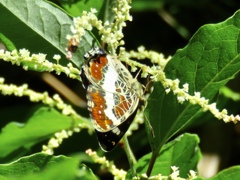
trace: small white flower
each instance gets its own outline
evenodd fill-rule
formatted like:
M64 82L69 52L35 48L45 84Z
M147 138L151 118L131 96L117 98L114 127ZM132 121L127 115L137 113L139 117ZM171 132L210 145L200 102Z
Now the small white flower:
M73 129L73 131L78 133L78 131L79 133L81 129L76 127L76 128Z
M191 180L189 179L193 179L197 178L196 173L195 171L191 170L188 172L191 173L187 176L189 176L188 179Z
M19 52L22 57L27 58L30 56L30 52L28 50L24 49L20 49ZM17 51L12 51L12 55L14 56L16 52Z
M67 136L72 136L73 135L73 131L72 130L68 130L67 132ZM75 127L74 129L76 129ZM74 132L76 132L75 130ZM79 129L79 128L78 127L78 129ZM80 130L79 131L80 133Z
M184 104L183 103L185 100L186 99L182 96L178 96L177 99L180 104Z
M97 10L95 8L91 8L90 10L92 14L93 12L93 14L97 13Z
M5 80L3 77L0 77L0 84L3 84Z
M92 158L94 162L101 164L103 168L104 167L107 168L109 171L110 172L113 174L115 179L119 179L120 180L125 179L125 177L127 173L127 172L121 169L120 170L116 168L116 167L113 163L108 161L106 158L107 157L99 157L96 152L91 150L92 149L88 149L87 151L86 149L86 153Z
M58 62L61 58L61 56L59 55L54 55L53 58L54 59Z
M27 71L28 70L28 66L23 66L23 69Z
M171 166L171 168L173 171L171 175L169 176L173 179L177 179L179 176L179 172L178 167L174 166Z
M183 86L183 90L187 93L189 90L189 84L185 83Z
M166 94L168 94L171 90L172 89L169 88L165 89Z
M59 146L59 143L57 139L53 138L51 138L49 142L50 147L51 147L55 148Z

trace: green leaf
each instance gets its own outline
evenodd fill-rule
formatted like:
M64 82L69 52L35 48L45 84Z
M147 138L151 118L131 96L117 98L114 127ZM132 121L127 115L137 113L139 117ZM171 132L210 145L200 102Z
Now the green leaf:
M158 155L156 162L154 165L151 175L155 175L160 174L167 176L171 174L172 172L171 166L175 166L179 167L180 175L180 177L184 177L186 178L189 173L190 170L195 170L196 172L197 166L197 165L201 157L201 153L199 147L198 148L199 140L199 139L197 135L191 134L186 133L186 134L181 135L172 141L164 145L159 154ZM139 175L145 173L146 173L148 166L152 153L149 153L138 160L137 164L135 166L136 170ZM131 171L128 172L128 177L130 177L131 173Z
M6 158L6 156L10 156L14 153L17 154L21 154L25 149L25 151L35 144L46 139L47 139L55 133L60 131L66 129L72 128L74 124L82 123L89 124L89 121L79 120L73 120L71 117L65 116L52 108L47 108L39 108L36 112L31 115L26 124L22 123L12 122L8 124L1 130L0 137L0 158Z
M104 3L105 9L102 9L100 15L101 17L102 15L103 21L107 21L112 22L114 21L114 17L116 16L115 12L113 11L113 7L114 9L117 5L117 1L116 3L117 0L107 0L109 1L105 1L105 5Z
M238 180L240 177L240 166L234 166L232 167L231 167L220 172L218 174L211 178L208 179L210 180L225 180L229 179L234 180Z
M196 92L201 92L201 96L211 100L215 97L221 87L223 86L239 72L240 68L239 44L240 38L239 34L240 24L240 11L237 11L234 15L222 23L205 25L198 30L185 48L178 50L166 67L165 71L168 78L180 80L180 86L188 82L189 86L189 92L192 96ZM145 111L147 119L149 120L154 130L155 138L150 135L148 136L151 146L154 151L155 158L159 150L166 141L193 120L202 120L196 118L202 111L198 105L192 105L186 102L183 105L178 103L175 96L173 93L165 94L162 86L158 82L153 86L155 88L148 101L148 105Z
M99 14L101 9L105 10L104 8L104 4L108 1L97 0L79 1L73 1L59 0L59 2L64 9L70 14L73 16L80 16L84 10L85 11L89 12L92 9L90 8L94 8L99 11L96 13Z
M71 158L67 158L63 156L54 157L43 153L39 153L24 157L23 157L14 162L13 162L9 164L1 164L0 167L0 174L6 176L14 176L18 177L19 176L23 176L27 174L40 172L42 170L51 166L53 166L58 163L64 160L68 160Z
M61 57L60 65L65 65L69 63L69 60L66 59L66 50L67 44L66 35L71 34L70 27L73 24L72 19L63 12L58 8L44 1L40 0L23 0L19 1L11 0L0 0L0 10L1 14L0 19L0 33L12 41L16 48L19 49L24 48L30 50L31 53L42 53L47 54L48 60L55 62L52 58L54 54L60 54L62 58ZM71 61L78 67L82 64L83 56L93 45L95 43L93 38L87 31L84 38L79 45L77 52L73 54Z
M87 167L83 165L80 166L80 169L78 169L78 163L79 163L76 159L70 158L63 156L52 156L42 153L38 153L30 156L23 157L16 161L12 163L8 164L0 164L0 175L9 179L9 178L13 178L30 179L64 179L62 180L69 179L75 179L78 175L78 178L97 179Z

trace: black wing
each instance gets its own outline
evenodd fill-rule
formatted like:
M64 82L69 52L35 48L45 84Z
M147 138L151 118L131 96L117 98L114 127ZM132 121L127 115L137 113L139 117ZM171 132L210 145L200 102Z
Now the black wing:
M127 131L135 116L137 111L137 107L133 114L130 115L128 119L115 128L107 132L100 132L96 130L95 130L96 132L99 144L102 149L103 150L107 152L112 150L118 143L126 132Z

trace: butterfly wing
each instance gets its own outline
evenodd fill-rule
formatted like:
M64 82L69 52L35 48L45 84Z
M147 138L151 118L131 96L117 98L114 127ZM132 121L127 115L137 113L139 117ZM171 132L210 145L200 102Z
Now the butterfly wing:
M99 55L87 61L83 67L81 75L84 85L87 89L88 110L90 111L91 117L96 130L103 132L109 131L122 123L134 112L138 105L140 94L141 87L137 81L133 79L131 75L124 65L118 60L108 55L104 56ZM85 81L89 81L89 83Z
M111 151L118 143L128 129L134 118L137 110L137 108L135 108L134 112L130 114L126 108L132 106L123 105L128 103L124 101L122 102L116 101L116 99L121 99L121 95L117 93L111 95L111 97L106 97L106 92L93 85L89 85L87 91L88 109L90 113L91 119L95 128L95 129L100 147L105 151Z
M97 135L98 141L101 148L105 151L110 151L116 146L128 129L132 122L136 114L137 110L138 109L136 109L133 114L130 115L128 119L123 122L123 123L111 130L107 132L100 132L96 130L95 131Z
M125 96L119 93L114 93L106 91L96 86L90 85L89 84L87 91L87 100L88 108L94 126L97 131L102 132L106 132L112 130L128 119L129 116L134 112L137 107L138 103L138 98L134 96L135 95L129 94L125 95ZM135 99L132 99L133 95Z
M86 61L82 68L81 77L83 81L84 87L87 88L87 100L88 108L93 124L95 128L99 143L103 150L108 151L112 150L117 144L128 129L135 116L137 109L138 104L141 91L140 85L131 75L124 65L118 60L110 56L105 54L102 50L96 49L89 52L85 57Z

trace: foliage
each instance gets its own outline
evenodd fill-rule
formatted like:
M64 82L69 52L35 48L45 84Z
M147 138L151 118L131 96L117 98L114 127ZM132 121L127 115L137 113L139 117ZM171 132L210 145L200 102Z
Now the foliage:
M201 156L199 145L199 136L184 132L190 127L196 127L205 123L209 124L217 119L227 123L236 123L240 120L239 116L230 115L227 113L238 113L235 107L229 106L226 102L236 103L228 99L239 100L239 94L224 86L232 79L237 80L236 76L240 70L239 47L240 11L236 11L233 16L228 15L214 24L207 24L199 28L193 36L189 38L192 30L185 25L180 23L185 14L175 19L175 23L168 22L179 36L190 41L181 49L173 53L178 47L174 47L175 40L165 45L171 45L173 49L163 53L174 55L170 58L164 58L162 54L148 49L150 44L141 43L139 39L127 36L129 31L145 33L140 29L154 30L155 27L143 26L131 27L131 17L128 13L128 8L132 8L133 13L139 14L150 11L157 12L164 19L172 13L187 7L201 9L205 4L194 4L190 1L183 2L158 0L146 3L140 0L135 0L128 6L129 1L114 0L104 1L99 0L79 1L69 1L61 0L54 2L24 0L20 1L8 0L0 0L0 41L8 51L0 51L1 67L0 90L1 94L0 125L0 178L5 179L39 179L77 179L81 178L88 179L108 178L110 174L100 175L98 163L102 168L102 172L107 169L116 179L150 178L175 179L194 179ZM83 60L83 55L92 48L99 45L105 46L111 55L118 55L119 59L129 65L132 71L141 68L141 75L138 79L147 86L152 83L152 89L146 97L144 112L140 110L129 132L130 149L126 148L127 140L124 141L130 169L121 145L108 154L101 151L98 146L93 131L93 126L87 117L86 104L75 103L68 98L60 98L53 89L40 81L47 71L59 75L60 79L73 89L77 89L79 96L84 97L85 93L80 87L80 71ZM239 179L239 166L233 166L220 172L210 179L222 179L227 177L233 179ZM81 38L76 52L72 53L70 60L66 49L70 36ZM82 23L81 20L86 24L84 34L80 34L75 22ZM148 41L158 36L160 32L153 34L148 32L143 35ZM137 120L145 118L145 128ZM163 49L158 49L156 43L149 47L159 51ZM85 17L87 19L75 19L71 16ZM133 154L137 155L137 162L134 161ZM136 48L140 46L137 51L127 49ZM234 2L229 2L229 6L234 6ZM14 65L22 67L26 72ZM145 82L149 76L151 81ZM97 151L85 150L89 148ZM150 16L149 21L155 18ZM168 9L169 14L165 14Z

